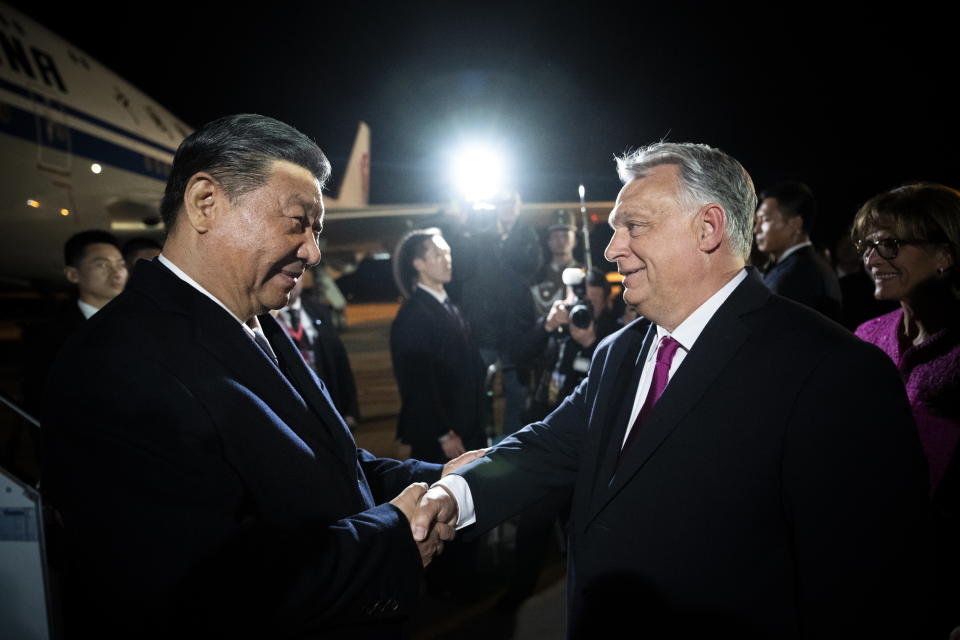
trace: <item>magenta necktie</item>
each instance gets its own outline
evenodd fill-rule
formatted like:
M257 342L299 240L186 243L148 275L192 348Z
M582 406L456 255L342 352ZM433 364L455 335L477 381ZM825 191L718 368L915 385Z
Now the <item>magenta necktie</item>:
M622 451L626 450L635 438L641 424L662 394L666 387L672 362L680 343L666 335L661 341L658 350L654 367L652 381L643 405L635 420L623 446Z

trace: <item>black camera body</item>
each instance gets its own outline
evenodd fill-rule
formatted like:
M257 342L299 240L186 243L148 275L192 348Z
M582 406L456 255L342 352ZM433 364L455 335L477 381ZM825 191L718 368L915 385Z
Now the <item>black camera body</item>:
M581 268L566 268L562 274L562 279L565 285L570 286L576 298L569 308L570 323L581 329L587 329L593 321L594 314L591 303L586 296L586 271Z

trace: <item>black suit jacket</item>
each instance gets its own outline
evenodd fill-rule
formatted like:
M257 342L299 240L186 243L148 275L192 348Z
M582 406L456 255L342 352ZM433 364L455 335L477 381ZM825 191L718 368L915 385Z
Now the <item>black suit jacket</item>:
M465 320L459 320L430 294L417 287L409 299L404 302L392 324L390 341L393 366L401 397L401 408L397 424L397 437L412 446L412 456L439 462L446 460L437 439L452 429L460 436L468 450L483 446L483 370L479 355Z
M225 310L154 261L139 261L126 291L91 319L60 356L48 382L44 423L44 496L62 514L68 631L99 637L327 637L340 635L390 637L417 599L420 559L403 514L387 502L411 482L437 479L440 469L436 465L378 459L357 447L324 388L270 314L259 317L286 377Z
M818 311L833 320L840 321L842 313L841 302L841 292L838 278L832 268L816 251L813 246L805 246L791 254L785 259L775 264L764 276L764 282L773 292L792 299Z
M22 390L25 407L32 415L39 415L42 393L46 378L59 351L71 336L85 323L86 319L78 306L77 298L73 297L64 302L52 317L43 322L24 327L22 340L24 352Z
M924 531L925 467L902 382L884 354L806 308L769 292L754 272L749 274L710 320L613 473L642 363L657 333L642 318L609 337L597 348L588 378L543 422L529 425L462 470L473 495L480 530L510 517L554 487L573 485L568 592L571 636L591 637L615 623L655 638L718 637L811 638L908 637L917 624L912 601L924 583L914 556L921 550Z
M301 297L303 310L316 331L316 338L310 344L305 332L302 338L313 355L313 366L316 373L323 382L337 410L344 416L351 416L358 420L360 417L356 385L346 349L330 318L330 313L321 305ZM281 315L280 320L285 320Z

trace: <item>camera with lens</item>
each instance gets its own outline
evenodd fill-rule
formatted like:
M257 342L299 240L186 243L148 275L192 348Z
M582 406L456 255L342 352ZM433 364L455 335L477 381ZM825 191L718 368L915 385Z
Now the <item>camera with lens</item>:
M592 306L586 295L586 271L581 268L568 268L563 271L562 276L563 283L571 288L575 296L575 300L569 307L570 322L575 326L581 329L587 329L593 321L594 314Z

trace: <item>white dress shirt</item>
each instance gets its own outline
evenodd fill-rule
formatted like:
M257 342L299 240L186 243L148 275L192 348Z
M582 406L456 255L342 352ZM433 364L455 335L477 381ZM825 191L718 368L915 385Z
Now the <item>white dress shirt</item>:
M656 327L657 339L650 349L644 362L643 369L636 393L633 407L624 440L628 434L637 415L642 407L651 383L658 345L664 336L669 336L681 344L674 356L668 375L668 384L709 321L723 303L746 277L747 273L744 268L684 320L671 332L659 326ZM476 520L474 504L468 484L460 475L450 474L436 483L448 489L454 497L458 506L458 516L457 529L473 524Z
M423 290L428 293L438 301L442 305L446 305L448 298L447 294L445 292L439 292L426 286L422 284L418 283L417 286L418 288Z
M778 264L782 262L790 255L803 248L807 246L812 246L812 242L808 240L795 245L794 245L783 252L783 253L776 262L775 264Z

